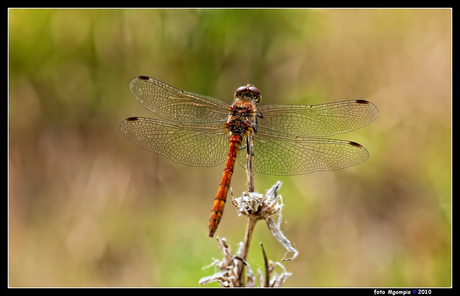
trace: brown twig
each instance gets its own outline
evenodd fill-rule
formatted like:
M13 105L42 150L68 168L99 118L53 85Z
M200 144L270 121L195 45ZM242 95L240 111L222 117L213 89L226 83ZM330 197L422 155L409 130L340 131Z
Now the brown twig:
M247 150L246 165L246 169L248 185L248 192L254 192L255 190L254 178L253 163L253 155L254 157L253 150L253 138L250 134L247 138Z
M248 187L248 192L254 192L255 188L254 180L253 163L253 138L251 134L247 138L247 151L246 164L246 168ZM240 254L239 254L244 261L247 261L247 257L249 250L251 240L255 225L258 219L257 216L252 215L248 215L246 230L244 240L243 247ZM241 261L239 264L240 268L239 279L243 279L244 270L244 266Z
M264 283L263 287L268 287L269 285L270 274L268 258L267 257L262 243L260 243L260 244L262 251L264 259L265 275L265 285Z

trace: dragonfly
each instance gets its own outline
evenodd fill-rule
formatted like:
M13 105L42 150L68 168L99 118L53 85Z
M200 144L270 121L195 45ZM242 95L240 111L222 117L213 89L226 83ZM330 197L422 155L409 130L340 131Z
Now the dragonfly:
M359 164L369 159L369 152L361 145L353 141L325 138L334 135L353 131L373 121L378 115L378 108L367 100L350 100L314 105L289 105L285 104L259 105L262 98L260 90L250 83L236 88L232 105L215 98L182 90L147 76L138 76L131 81L129 87L132 94L141 104L161 118L129 117L120 124L120 132L128 139L141 147L181 164L198 167L213 167L225 162L223 174L214 202L209 221L209 237L213 237L222 216L236 161L247 170L246 153L240 152L251 139L253 160L251 169L256 173L285 176L341 169Z

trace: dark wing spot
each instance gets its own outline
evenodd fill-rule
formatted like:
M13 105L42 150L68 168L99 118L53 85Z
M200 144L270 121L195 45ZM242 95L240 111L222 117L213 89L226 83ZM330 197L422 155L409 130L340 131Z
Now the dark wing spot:
M144 80L148 80L151 78L147 76L138 76L138 79Z
M134 121L138 120L138 117L129 117L131 118L127 118L126 121Z
M361 104L369 104L369 102L365 100L356 100L356 103Z
M355 142L349 141L349 144L357 147L362 148L363 146Z

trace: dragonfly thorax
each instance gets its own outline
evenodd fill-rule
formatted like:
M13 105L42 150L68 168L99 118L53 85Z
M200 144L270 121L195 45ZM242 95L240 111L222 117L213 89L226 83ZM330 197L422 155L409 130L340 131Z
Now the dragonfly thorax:
M255 108L254 106L255 102L247 101L240 101L235 102L232 106L230 110L230 114L227 121L226 125L229 132L234 135L239 135L243 136L253 130L253 124L255 121L256 116L254 112Z

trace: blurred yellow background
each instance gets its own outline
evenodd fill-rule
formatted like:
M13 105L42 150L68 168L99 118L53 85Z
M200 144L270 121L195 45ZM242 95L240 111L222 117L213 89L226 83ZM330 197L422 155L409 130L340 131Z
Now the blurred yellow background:
M140 75L148 75L182 89L215 97L230 103L235 89L244 83L253 83L262 91L264 104L313 104L352 99L370 100L380 109L380 116L369 125L354 132L333 137L359 142L369 150L370 160L350 169L291 177L256 175L256 190L263 193L278 180L284 182L280 192L284 201L282 230L300 254L294 261L282 263L292 275L284 286L321 287L445 287L451 285L451 113L452 11L447 9L128 9L9 9L9 286L61 286L197 287L199 278L213 274L213 268L201 270L215 258L222 259L216 241L207 237L209 215L224 165L213 168L192 168L175 163L132 144L118 130L120 122L130 116L156 117L135 100L127 88L131 78ZM258 222L248 258L251 269L263 268L263 257L258 243L262 242L270 259L279 262L286 251L271 235L264 222ZM216 235L227 239L234 250L243 238L246 222L228 202ZM239 196L246 188L246 173L237 166L232 183L233 191Z

